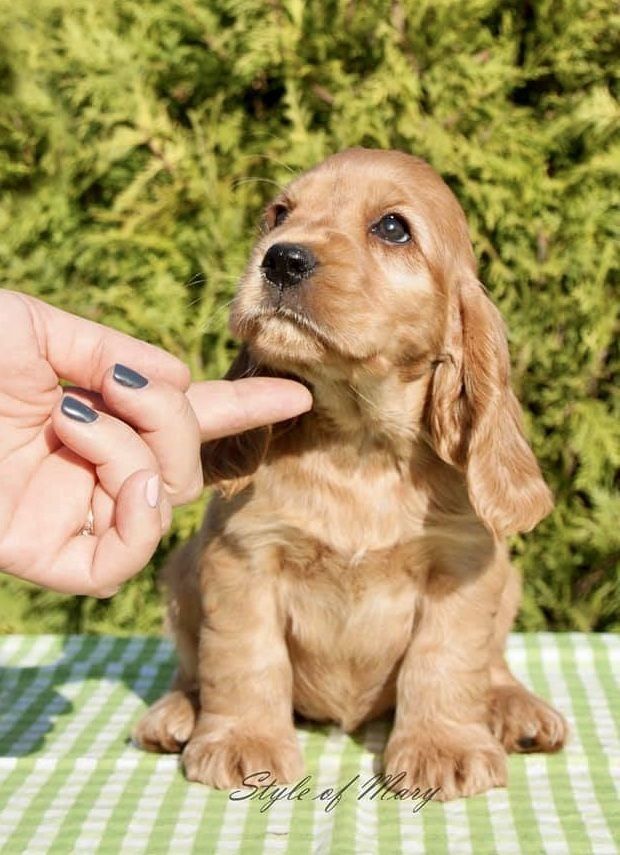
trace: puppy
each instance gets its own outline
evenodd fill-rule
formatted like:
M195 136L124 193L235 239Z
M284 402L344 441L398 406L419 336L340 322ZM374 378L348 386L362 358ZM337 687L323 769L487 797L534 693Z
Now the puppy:
M386 774L405 774L409 786L438 787L440 800L472 795L506 783L506 751L557 751L568 733L561 715L526 689L510 672L504 658L505 641L519 604L520 580L510 563L504 536L529 530L552 509L552 498L522 431L519 406L510 386L507 342L502 320L478 279L464 214L450 190L423 160L398 152L354 149L335 155L294 181L266 210L264 233L255 248L232 308L231 330L245 342L228 378L268 373L299 378L313 390L314 410L285 426L256 430L206 446L203 459L207 479L221 489L209 505L202 531L173 557L167 570L171 620L181 661L173 690L154 705L137 726L134 740L148 750L181 752L187 778L221 788L238 786L246 776L268 769L280 782L294 782L304 770L293 724L293 711L318 722L335 721L347 732L394 708L394 725L383 757Z

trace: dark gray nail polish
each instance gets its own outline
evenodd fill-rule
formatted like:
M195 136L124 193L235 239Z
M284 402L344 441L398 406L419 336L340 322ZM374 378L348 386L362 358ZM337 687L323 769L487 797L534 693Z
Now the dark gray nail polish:
M124 387L131 388L144 388L148 383L147 379L137 372L121 364L115 364L113 371L113 376L114 380Z
M76 421L82 423L93 423L98 417L98 413L77 399L65 394L61 404L61 410L63 414Z

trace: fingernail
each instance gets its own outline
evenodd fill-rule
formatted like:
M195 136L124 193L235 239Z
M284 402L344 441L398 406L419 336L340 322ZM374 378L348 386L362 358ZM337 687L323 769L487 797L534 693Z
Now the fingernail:
M62 413L73 420L82 423L93 423L98 417L98 413L77 399L69 395L65 395L61 403L61 409Z
M125 387L134 389L143 388L149 383L148 379L130 368L121 364L114 364L113 377L116 382Z
M146 483L146 498L148 505L152 508L156 508L159 502L160 486L160 480L158 475L153 475Z

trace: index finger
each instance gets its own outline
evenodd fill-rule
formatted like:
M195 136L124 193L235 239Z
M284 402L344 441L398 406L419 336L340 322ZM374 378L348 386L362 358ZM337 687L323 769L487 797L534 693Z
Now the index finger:
M205 381L191 384L186 394L196 414L201 429L201 440L205 442L297 416L309 410L312 405L312 396L306 387L293 381L279 378L255 377L230 381Z
M160 348L94 322L81 318L26 295L16 294L26 305L31 315L41 351L59 377L83 388L99 391L105 371L116 362L128 363L151 377L164 380L185 391L190 383L190 372L183 362Z

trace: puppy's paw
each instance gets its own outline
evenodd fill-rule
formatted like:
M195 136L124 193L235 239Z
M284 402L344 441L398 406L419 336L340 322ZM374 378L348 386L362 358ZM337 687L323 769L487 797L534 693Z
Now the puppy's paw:
M163 696L148 710L133 730L132 739L137 746L147 751L169 753L180 753L190 738L194 728L196 719L196 709L188 695L181 691L172 691Z
M387 746L384 759L385 773L397 777L403 772L406 776L396 785L396 789L418 787L422 790L440 788L434 799L444 801L485 792L491 788L505 786L507 781L506 756L502 746L483 725L458 725L450 726L442 724L431 728L430 732L419 732L403 735L393 735Z
M244 779L255 785L273 783L292 784L303 775L303 761L294 731L280 736L230 730L226 732L204 732L193 737L183 752L182 761L187 779L206 784L218 789L236 788L243 785ZM269 773L268 777L259 773Z
M497 739L501 741L507 752L554 752L563 748L568 736L568 726L563 716L543 700L534 695L521 685L493 686L488 693L489 727Z

